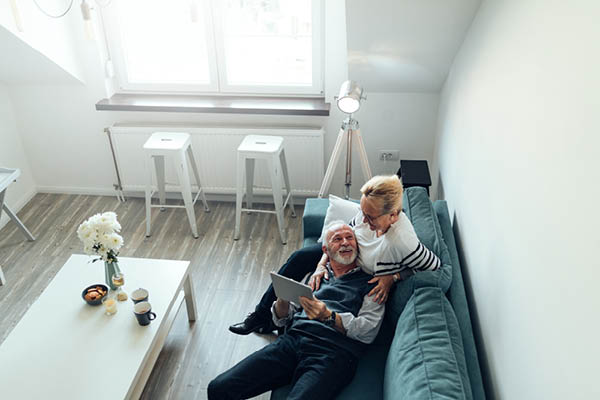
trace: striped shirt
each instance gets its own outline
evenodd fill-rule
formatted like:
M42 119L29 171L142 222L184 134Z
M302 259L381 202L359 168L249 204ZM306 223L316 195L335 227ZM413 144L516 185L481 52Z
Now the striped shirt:
M391 225L387 232L378 238L375 231L371 231L368 224L363 222L363 213L359 211L350 223L355 232L359 248L358 264L366 273L377 275L385 275L400 272L412 272L430 270L437 270L442 264L439 258L430 250L423 245L419 240L410 221L404 212L400 212L398 221Z

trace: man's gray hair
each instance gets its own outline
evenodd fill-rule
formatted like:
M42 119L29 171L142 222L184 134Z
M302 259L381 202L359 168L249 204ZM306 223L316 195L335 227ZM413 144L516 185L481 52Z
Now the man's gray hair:
M329 237L331 234L344 226L348 226L350 228L348 224L342 220L335 220L331 222L324 228L324 243L329 250Z

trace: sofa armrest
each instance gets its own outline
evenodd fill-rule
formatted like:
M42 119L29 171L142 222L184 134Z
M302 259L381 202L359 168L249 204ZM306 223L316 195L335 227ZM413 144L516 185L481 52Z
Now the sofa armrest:
M329 200L324 198L310 198L306 200L303 217L303 236L305 240L311 240L311 243L316 243L321 234L327 211L329 203Z

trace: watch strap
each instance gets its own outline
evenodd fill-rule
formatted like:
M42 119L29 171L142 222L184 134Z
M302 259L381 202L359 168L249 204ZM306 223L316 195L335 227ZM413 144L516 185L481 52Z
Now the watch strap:
M327 325L331 327L335 327L336 317L336 312L334 311L332 311L330 315L324 322Z

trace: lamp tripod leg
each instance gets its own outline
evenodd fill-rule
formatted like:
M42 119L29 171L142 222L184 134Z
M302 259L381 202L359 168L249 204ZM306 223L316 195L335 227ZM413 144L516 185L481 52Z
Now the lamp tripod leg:
M347 133L345 129L341 128L336 141L330 161L328 165L322 185L320 189L318 197L321 198L328 192L333 176L342 148L342 143Z
M356 129L352 131L356 137L357 144L359 156L361 163L362 168L365 182L372 178L372 175L368 161L367 155L362 137L360 133L360 129Z

